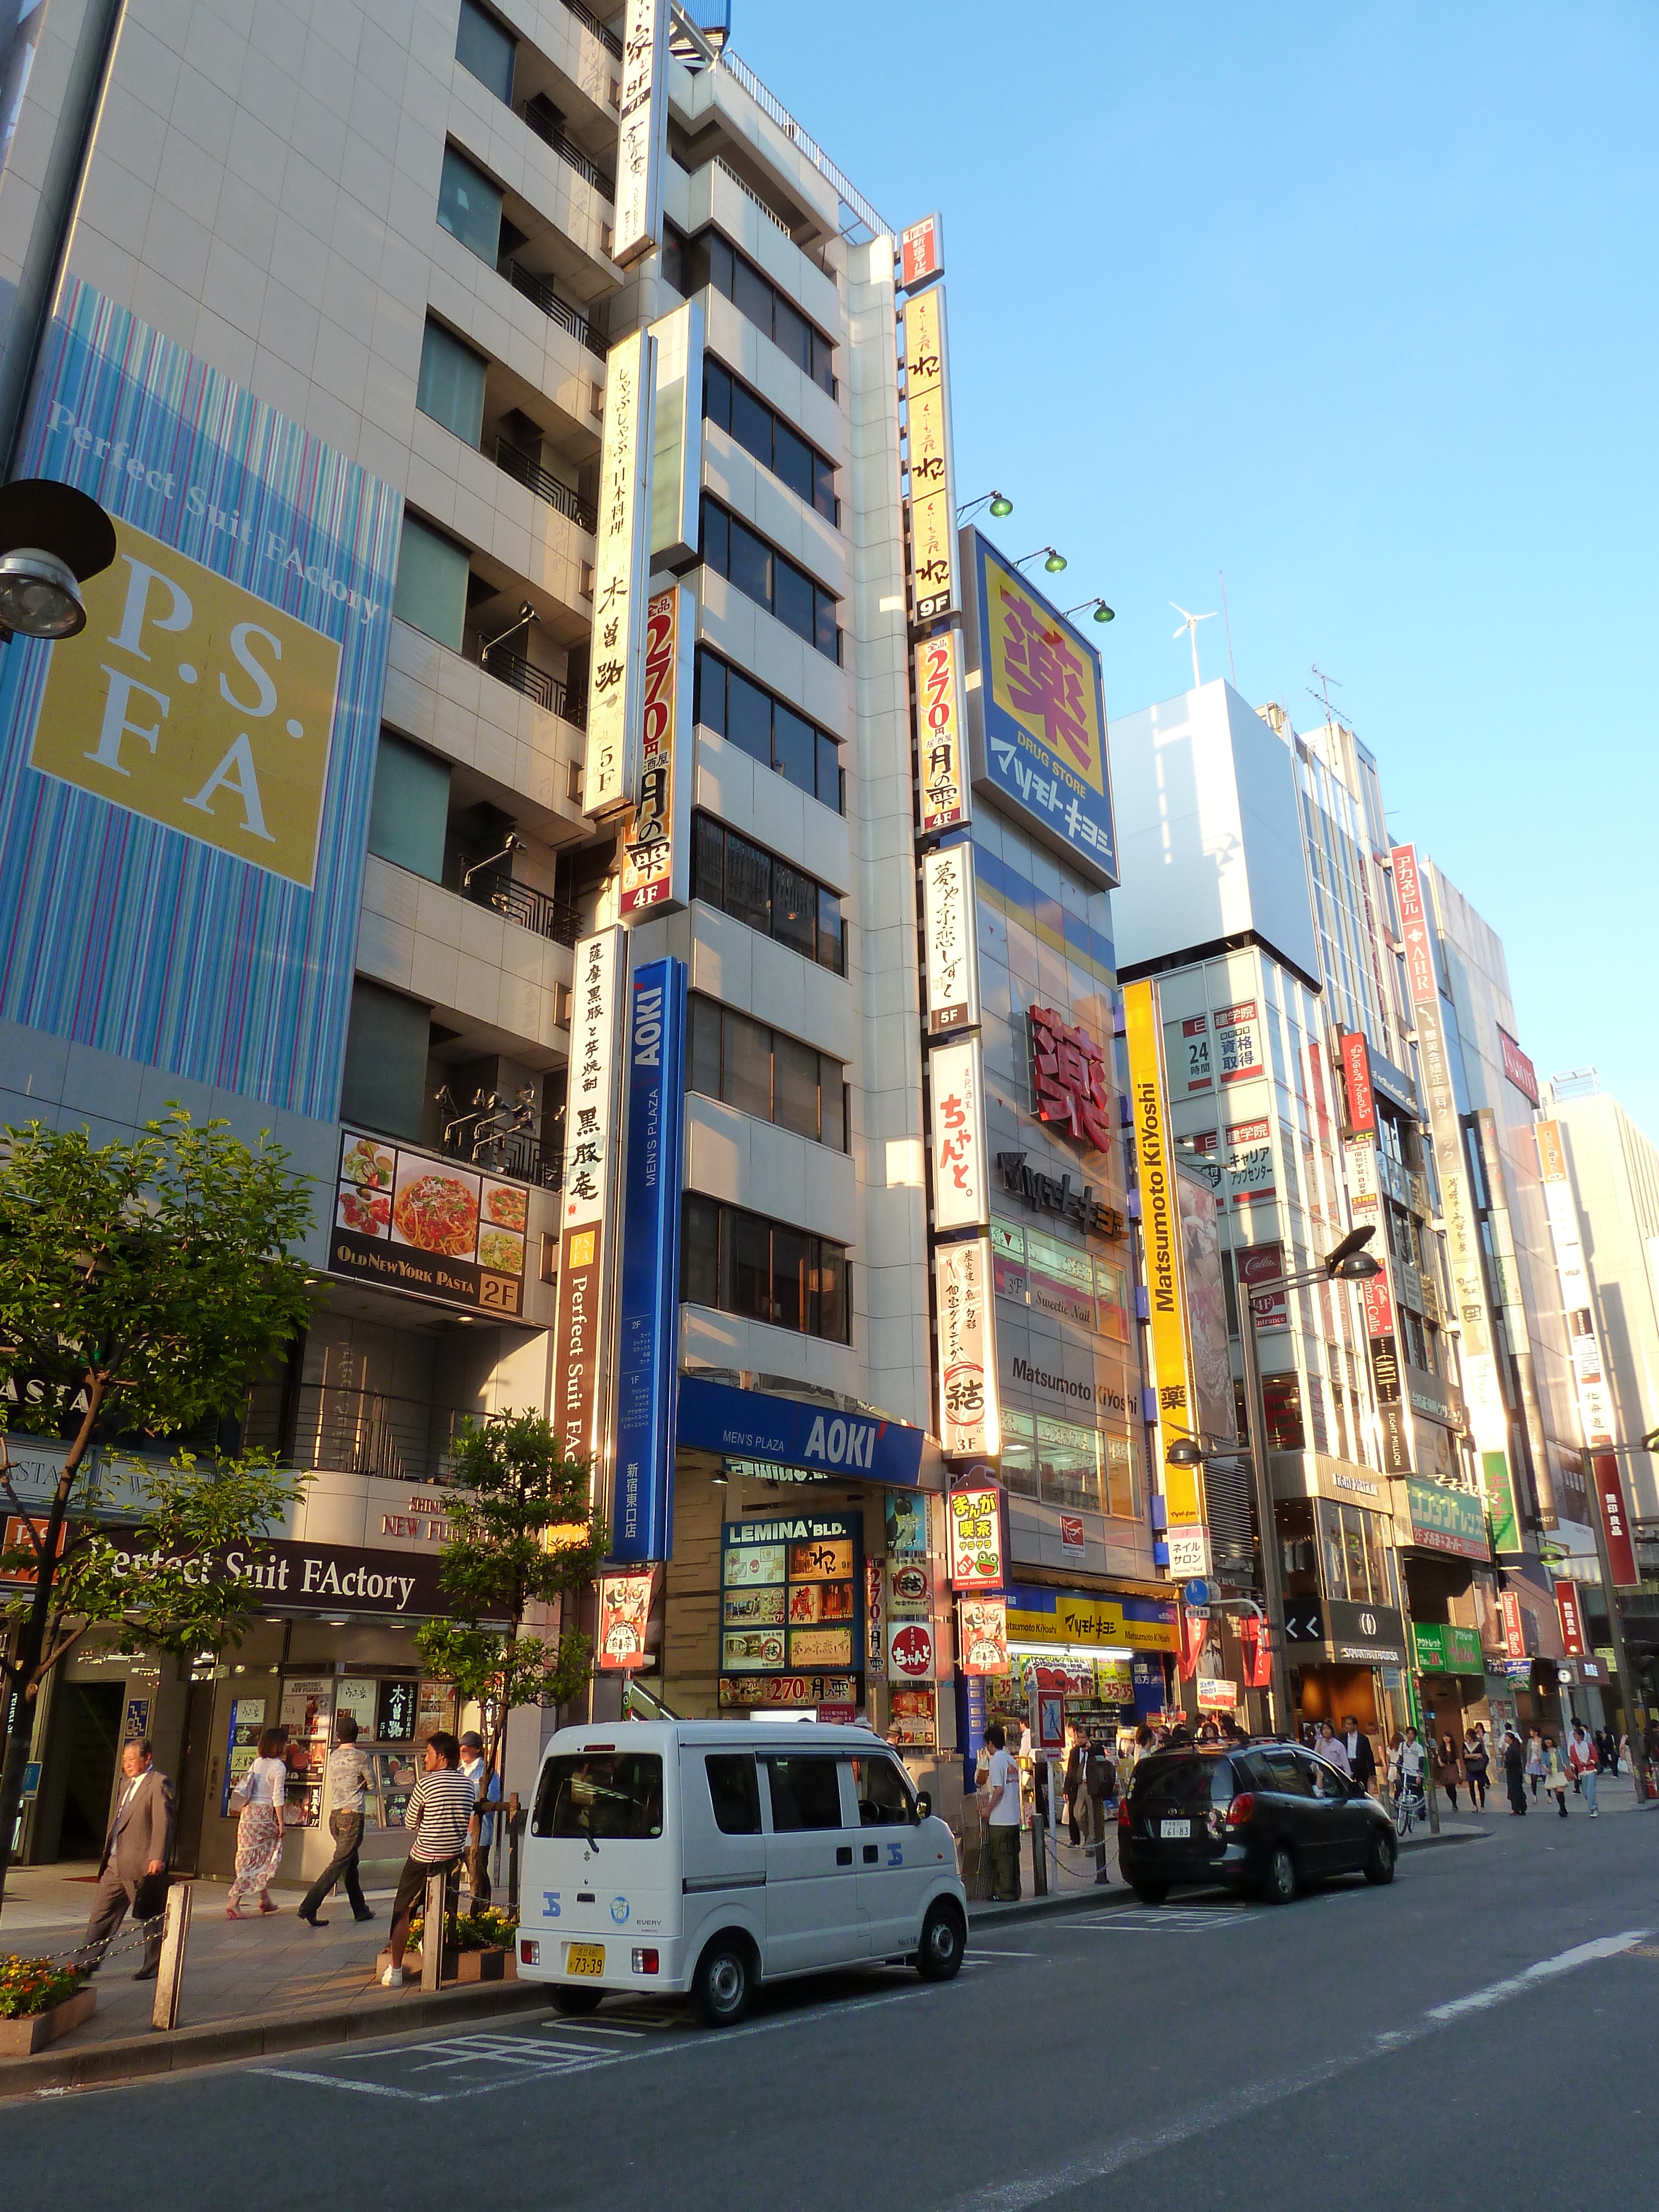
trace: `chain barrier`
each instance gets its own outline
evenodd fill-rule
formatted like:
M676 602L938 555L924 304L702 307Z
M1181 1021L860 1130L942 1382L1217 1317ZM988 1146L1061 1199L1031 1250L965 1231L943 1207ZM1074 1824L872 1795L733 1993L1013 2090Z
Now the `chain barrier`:
M167 1917L165 1911L142 1921L127 1920L120 1930L105 1942L88 1945L84 1940L68 1949L57 1952L3 1952L0 1956L52 1961L70 1960L82 1963L82 1972L101 1966L109 1959L143 1947L164 1929Z

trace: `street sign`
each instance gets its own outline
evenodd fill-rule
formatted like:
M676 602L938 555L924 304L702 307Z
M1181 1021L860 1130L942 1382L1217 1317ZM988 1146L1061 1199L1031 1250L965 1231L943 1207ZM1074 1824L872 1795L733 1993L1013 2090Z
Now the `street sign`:
M1196 1578L1187 1581L1183 1591L1184 1601L1189 1608L1197 1609L1207 1607L1212 1601L1214 1594L1208 1579Z
M1038 1756L1056 1756L1065 1751L1064 1694L1060 1692L1034 1689L1030 1694L1030 1724L1033 1752Z

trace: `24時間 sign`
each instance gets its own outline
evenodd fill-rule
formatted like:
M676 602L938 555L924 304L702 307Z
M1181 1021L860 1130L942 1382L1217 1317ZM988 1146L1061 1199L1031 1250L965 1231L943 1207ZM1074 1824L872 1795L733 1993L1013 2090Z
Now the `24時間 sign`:
M347 1129L343 1131L328 1264L331 1272L501 1316L521 1312L529 1195L525 1186L459 1165L454 1162Z

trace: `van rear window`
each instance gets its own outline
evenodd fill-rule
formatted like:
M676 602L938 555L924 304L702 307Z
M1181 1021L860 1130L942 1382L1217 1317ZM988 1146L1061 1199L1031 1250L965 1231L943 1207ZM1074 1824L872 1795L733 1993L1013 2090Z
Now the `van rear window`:
M762 1830L756 1758L752 1752L727 1754L709 1754L705 1763L716 1826L725 1834L760 1834Z
M661 1836L663 1821L662 1759L656 1753L623 1752L570 1753L550 1759L542 1771L530 1829L535 1837L603 1841L650 1838Z

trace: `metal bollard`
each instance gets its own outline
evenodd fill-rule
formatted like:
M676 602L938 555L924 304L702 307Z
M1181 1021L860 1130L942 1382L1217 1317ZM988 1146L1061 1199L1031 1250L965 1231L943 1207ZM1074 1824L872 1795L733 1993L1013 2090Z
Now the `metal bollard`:
M189 1883L175 1882L168 1889L165 1910L165 1922L152 2010L152 2029L165 2032L175 2029L179 2023L186 1948L192 1909L193 1888Z
M422 1991L437 1991L441 1987L446 1929L446 1894L447 1878L445 1872L441 1870L428 1876L425 1887L421 1985Z

